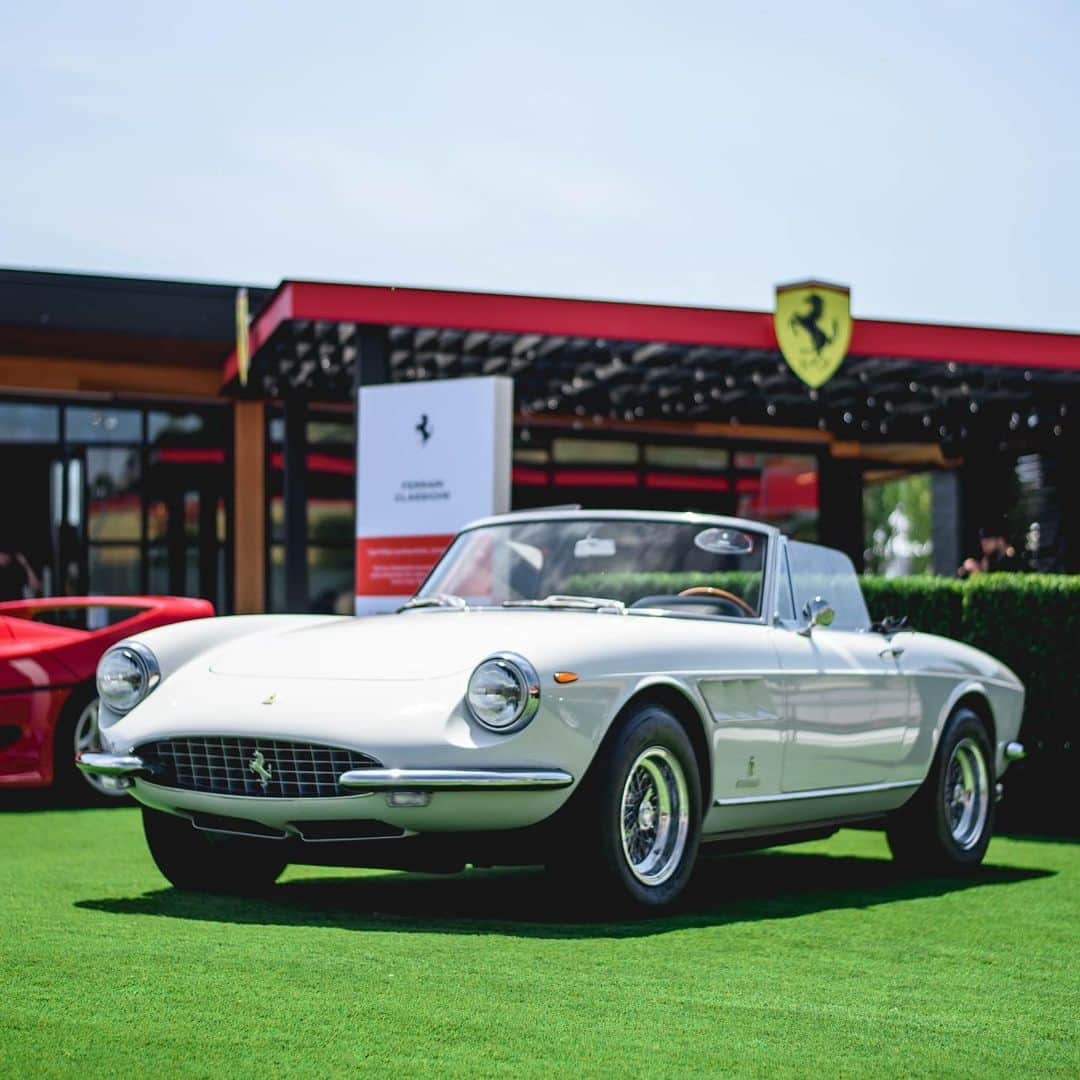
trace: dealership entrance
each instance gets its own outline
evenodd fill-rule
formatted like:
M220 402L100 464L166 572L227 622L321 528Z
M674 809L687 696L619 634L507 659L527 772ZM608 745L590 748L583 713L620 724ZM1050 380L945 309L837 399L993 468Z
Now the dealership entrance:
M840 547L862 566L865 552L864 503L868 488L922 475L933 495L933 571L950 574L976 546L979 528L1001 529L1026 546L1030 564L1039 569L1080 570L1080 521L1063 490L1078 438L1072 421L1080 404L1080 343L1071 335L856 320L849 351L836 373L817 387L802 381L779 351L772 314L296 282L284 282L251 323L249 361L242 376L235 352L225 367L225 391L239 399L280 401L282 488L308 509L284 508L277 545L292 595L283 596L285 608L312 601L303 573L309 569L309 519L320 514L310 440L311 420L329 408L349 417L358 385L508 374L515 383L514 508L567 503L697 510L770 520L794 535Z

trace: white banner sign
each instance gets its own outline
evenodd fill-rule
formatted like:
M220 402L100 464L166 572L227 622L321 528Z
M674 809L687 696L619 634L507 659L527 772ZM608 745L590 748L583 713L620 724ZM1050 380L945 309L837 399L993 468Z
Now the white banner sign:
M505 376L370 386L360 389L358 405L356 591L356 613L391 611L411 597L457 531L470 520L510 509L513 382Z

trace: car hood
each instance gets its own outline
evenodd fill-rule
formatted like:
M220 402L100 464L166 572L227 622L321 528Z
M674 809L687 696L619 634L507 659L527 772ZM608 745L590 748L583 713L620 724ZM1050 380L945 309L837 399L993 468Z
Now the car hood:
M259 633L230 642L210 656L210 670L222 676L329 679L392 680L435 679L469 670L494 651L518 652L536 664L575 665L618 654L621 658L656 645L656 639L678 629L665 619L557 610L499 611L489 610L457 611L433 610L381 616L349 617ZM685 620L678 620L683 634L692 629Z

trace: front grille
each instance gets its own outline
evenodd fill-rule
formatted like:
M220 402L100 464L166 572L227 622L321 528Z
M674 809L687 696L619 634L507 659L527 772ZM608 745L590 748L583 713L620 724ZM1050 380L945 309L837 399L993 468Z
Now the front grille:
M353 750L296 742L257 738L215 737L211 736L167 739L137 747L134 752L146 762L154 782L170 787L211 794L280 798L332 797L347 794L338 785L338 776L349 770L378 767L381 763L369 756Z

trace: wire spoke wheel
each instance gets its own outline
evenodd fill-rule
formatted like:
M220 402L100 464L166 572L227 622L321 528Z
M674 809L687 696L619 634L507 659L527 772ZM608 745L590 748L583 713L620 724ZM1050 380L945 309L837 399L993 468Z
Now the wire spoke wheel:
M640 753L629 770L623 789L620 820L623 852L629 869L639 881L650 886L661 885L677 871L686 847L690 822L690 798L686 777L678 758L664 746L651 746Z
M75 756L85 752L96 752L102 750L102 746L98 724L98 714L99 704L96 698L86 704L77 716L74 728L73 743L73 752ZM115 798L124 796L126 792L115 778L82 774L82 778L93 790L102 795Z
M989 771L981 748L974 738L967 737L960 740L952 750L946 770L943 794L946 821L953 839L960 848L967 850L975 846L981 838L990 809Z

